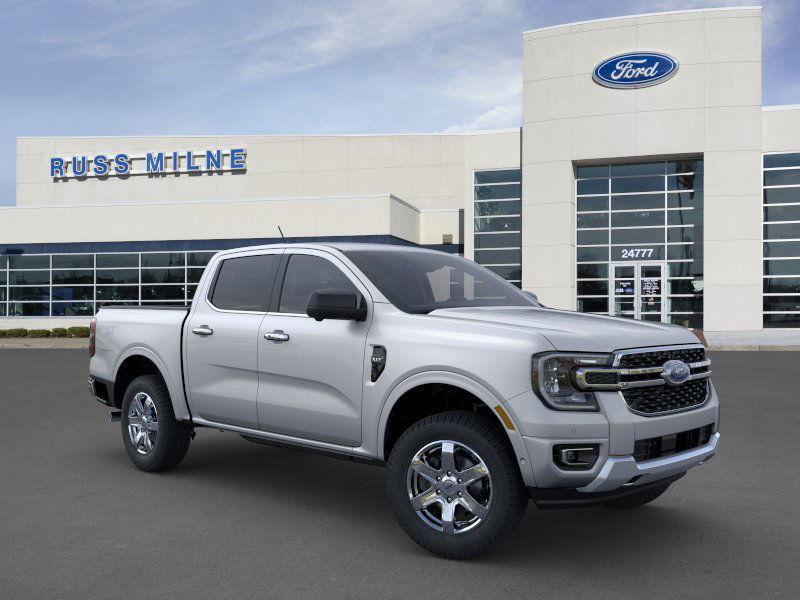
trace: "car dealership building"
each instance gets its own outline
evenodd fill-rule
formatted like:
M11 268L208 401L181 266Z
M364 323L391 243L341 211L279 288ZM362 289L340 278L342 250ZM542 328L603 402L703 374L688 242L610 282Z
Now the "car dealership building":
M0 209L0 327L49 327L83 323L104 303L168 303L189 301L208 257L218 249L281 241L280 229L289 241L362 241L417 245L462 253L524 289L535 291L547 306L682 324L715 336L800 338L800 106L761 106L761 8L686 11L616 18L537 29L523 33L523 121L518 129L460 134L397 135L19 138L17 144L17 205Z

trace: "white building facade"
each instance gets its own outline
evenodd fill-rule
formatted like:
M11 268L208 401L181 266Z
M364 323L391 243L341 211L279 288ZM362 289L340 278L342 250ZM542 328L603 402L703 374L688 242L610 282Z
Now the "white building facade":
M359 240L425 246L463 254L525 289L535 291L547 306L679 324L723 337L800 337L800 106L761 106L761 8L686 11L626 17L537 29L523 34L523 121L519 129L463 134L400 135L18 138L16 207L0 209L0 327L48 327L85 322L104 303L181 303L190 301L203 267L214 250L281 241Z

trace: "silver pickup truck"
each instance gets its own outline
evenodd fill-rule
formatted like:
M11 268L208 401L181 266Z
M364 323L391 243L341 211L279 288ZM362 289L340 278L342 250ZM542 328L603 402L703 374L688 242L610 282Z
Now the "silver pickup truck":
M102 307L91 327L89 385L91 397L112 408L112 420L120 419L125 449L135 466L150 472L174 468L184 457L197 428L206 427L237 433L253 442L315 451L355 461L388 466L388 498L401 526L416 543L438 555L451 558L474 557L507 537L521 521L529 499L542 509L601 504L617 508L639 507L655 499L690 469L713 457L718 441L718 403L705 350L692 333L681 327L550 309L486 269L456 255L402 246L347 244L286 244L230 250L216 254L207 266L190 307Z

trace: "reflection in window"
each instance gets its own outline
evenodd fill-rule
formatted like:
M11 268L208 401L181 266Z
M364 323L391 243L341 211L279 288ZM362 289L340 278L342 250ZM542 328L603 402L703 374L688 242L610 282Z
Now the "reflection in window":
M475 262L493 270L517 286L521 287L521 169L507 169L490 171L476 171L474 175L474 234Z

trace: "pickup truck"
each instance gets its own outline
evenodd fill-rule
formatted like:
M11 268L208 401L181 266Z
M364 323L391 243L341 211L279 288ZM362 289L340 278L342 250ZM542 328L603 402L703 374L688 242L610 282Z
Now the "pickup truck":
M600 504L615 508L637 507L653 501L689 470L714 456L718 440L719 406L705 349L691 332L679 326L551 309L483 267L459 256L415 247L359 244L282 244L222 251L211 258L189 307L102 306L91 326L89 379L90 397L111 408L112 420L120 420L124 446L133 464L147 472L173 468L183 459L198 427L237 433L249 441L307 450L386 467L388 499L400 525L416 543L437 555L457 559L474 557L505 539L521 521L530 499L540 508L568 508Z

